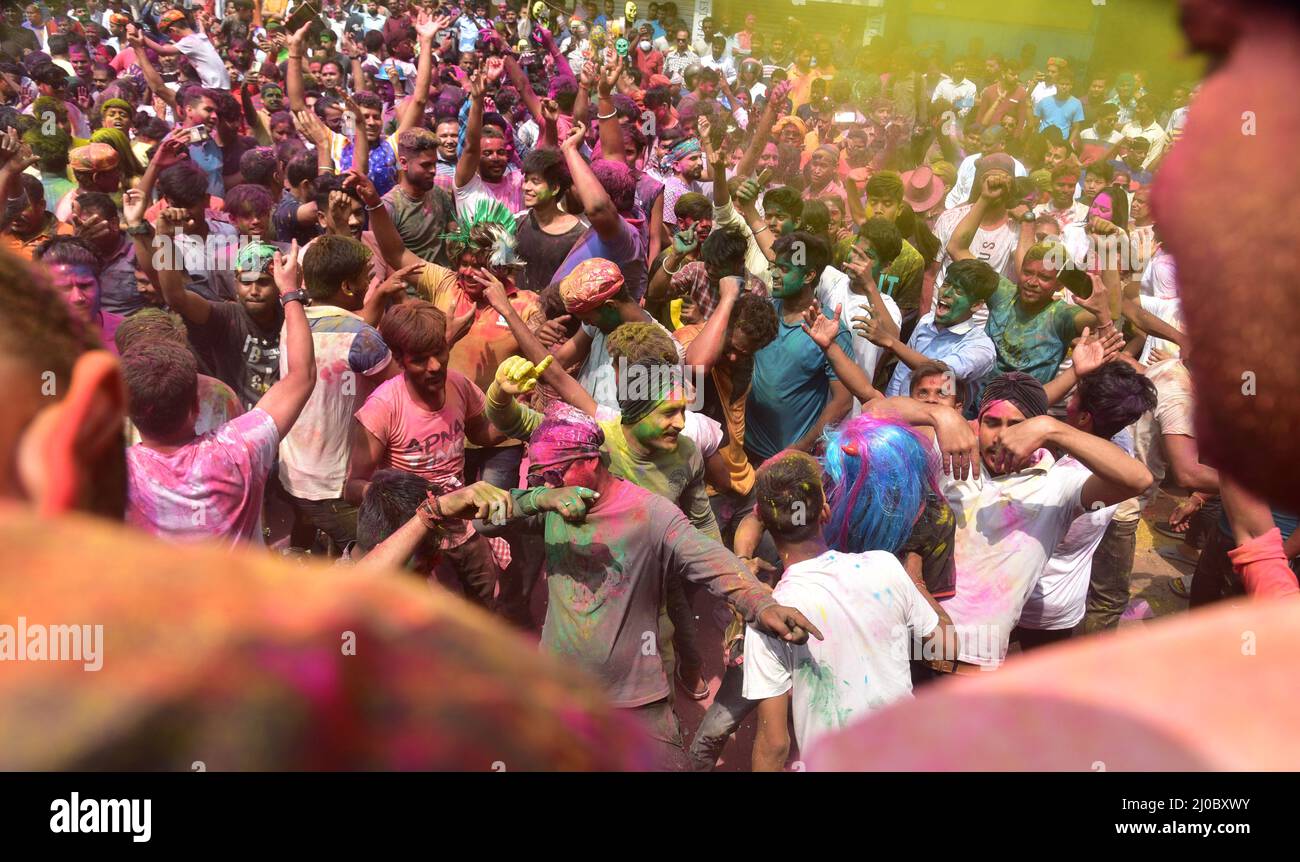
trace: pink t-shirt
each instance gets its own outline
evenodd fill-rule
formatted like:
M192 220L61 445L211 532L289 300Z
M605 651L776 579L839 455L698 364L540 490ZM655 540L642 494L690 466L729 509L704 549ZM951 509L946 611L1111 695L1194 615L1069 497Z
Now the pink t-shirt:
M479 201L485 199L498 201L507 207L511 213L520 213L526 209L523 203L523 173L510 169L499 182L487 183L477 172L465 186L457 188L453 185L453 190L458 216L471 212L477 207Z
M459 487L464 470L465 426L467 421L483 413L485 409L485 395L460 372L448 369L443 408L431 413L415 403L409 394L403 376L392 377L376 388L356 414L357 420L387 447L388 462L385 466L417 474L444 488Z
M215 539L233 546L245 541L261 544L261 512L266 484L277 453L280 435L269 413L256 408L203 435L169 455L138 444L128 448L128 499L127 522L164 538L181 541Z
M388 460L384 466L417 474L432 482L444 493L463 486L465 439L465 427L468 420L482 414L485 409L485 395L460 372L448 369L443 409L431 412L416 404L407 391L404 376L392 377L376 388L356 414L357 420L386 447ZM454 526L440 538L440 548L458 547L473 535L466 523L453 521Z

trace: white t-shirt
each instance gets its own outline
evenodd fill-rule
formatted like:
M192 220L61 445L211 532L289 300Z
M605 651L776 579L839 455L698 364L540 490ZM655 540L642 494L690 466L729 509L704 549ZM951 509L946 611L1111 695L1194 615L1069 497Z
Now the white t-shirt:
M833 315L836 306L842 306L840 320L852 334L853 359L869 378L873 377L883 350L853 330L853 318L859 316L869 316L872 310L871 301L867 296L854 292L848 275L833 267L827 266L823 272L815 292L817 300L824 311ZM895 327L901 327L901 311L892 297L882 293L882 298ZM855 398L851 415L859 415L862 406Z
M997 667L1006 657L1010 635L1038 578L1075 519L1082 514L1081 491L1090 473L1069 467L1059 468L1046 450L1039 450L1037 463L1016 473L993 477L982 471L980 477L963 480L941 476L941 487L957 519L953 555L956 567L956 594L943 604L957 630L960 644L959 660L991 668Z
M175 42L175 46L189 61L197 73L203 86L210 89L231 90L231 83L225 66L206 35L197 32L190 34Z
M801 751L808 751L819 737L863 718L871 712L913 695L909 667L913 638L931 634L938 624L938 617L892 554L880 550L850 555L829 550L818 557L788 566L772 594L779 603L799 608L826 638L795 645L750 628L746 630L743 697L755 701L791 692L796 740Z
M1074 520L1065 536L1057 546L1034 587L1020 615L1019 625L1028 629L1054 631L1073 628L1084 618L1093 556L1119 504L1115 504L1086 512ZM1125 428L1111 440L1129 454L1133 453L1132 434ZM1078 469L1090 475L1090 471L1068 454L1057 463L1057 469Z
M985 261L998 273L1014 283L1018 282L1014 253L1019 237L1018 226L1008 218L1002 225L992 230L978 228L970 246L971 253L978 259ZM973 204L962 204L941 214L935 222L934 232L940 243L940 269L935 280L935 285L942 285L952 258L947 254L946 247L957 226L969 211ZM977 326L982 326L988 321L987 305L979 304L971 318ZM936 311L939 291L935 289L929 311Z
M1116 520L1127 521L1136 520L1142 511L1156 495L1168 467L1163 440L1164 435L1195 437L1193 414L1194 402L1190 373L1180 358L1172 358L1152 365L1146 370L1146 376L1156 386L1157 402L1156 410L1143 414L1131 428L1134 439L1135 457L1146 465L1152 474L1154 481L1143 494L1122 503L1116 515Z
M1142 308L1167 324L1181 331L1184 329L1181 312L1181 302L1177 297L1165 299L1140 294L1138 298ZM1159 349L1171 355L1180 355L1180 347L1176 344L1154 336L1147 336L1139 362L1149 365L1152 350Z

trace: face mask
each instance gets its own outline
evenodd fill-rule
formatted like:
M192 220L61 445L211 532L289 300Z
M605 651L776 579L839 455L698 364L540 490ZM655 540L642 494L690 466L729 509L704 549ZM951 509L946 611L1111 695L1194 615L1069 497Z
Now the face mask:
M649 52L652 47L652 42L645 40L639 42L638 46L642 52Z

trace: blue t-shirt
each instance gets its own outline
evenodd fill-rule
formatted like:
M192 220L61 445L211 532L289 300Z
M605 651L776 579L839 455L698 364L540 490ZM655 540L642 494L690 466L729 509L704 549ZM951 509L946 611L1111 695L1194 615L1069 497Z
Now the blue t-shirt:
M788 324L782 317L782 300L772 299L778 322L778 333L776 339L755 354L751 391L746 405L745 448L760 460L768 458L802 438L813 425L829 400L829 383L837 378L826 355L803 330L801 323ZM848 356L853 357L852 335L841 321L835 341Z
M1072 123L1081 123L1084 119L1084 115L1081 102L1077 97L1071 96L1059 103L1056 96L1050 96L1041 100L1033 107L1034 115L1040 118L1041 122L1038 131L1042 132L1048 125L1054 125L1058 127L1066 138L1069 138Z

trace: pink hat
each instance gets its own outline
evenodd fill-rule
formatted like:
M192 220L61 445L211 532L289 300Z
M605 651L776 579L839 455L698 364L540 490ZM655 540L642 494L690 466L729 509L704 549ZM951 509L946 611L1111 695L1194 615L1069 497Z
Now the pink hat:
M904 186L904 199L911 207L913 211L920 213L926 212L933 208L944 198L946 191L944 183L928 165L923 165L901 175Z

